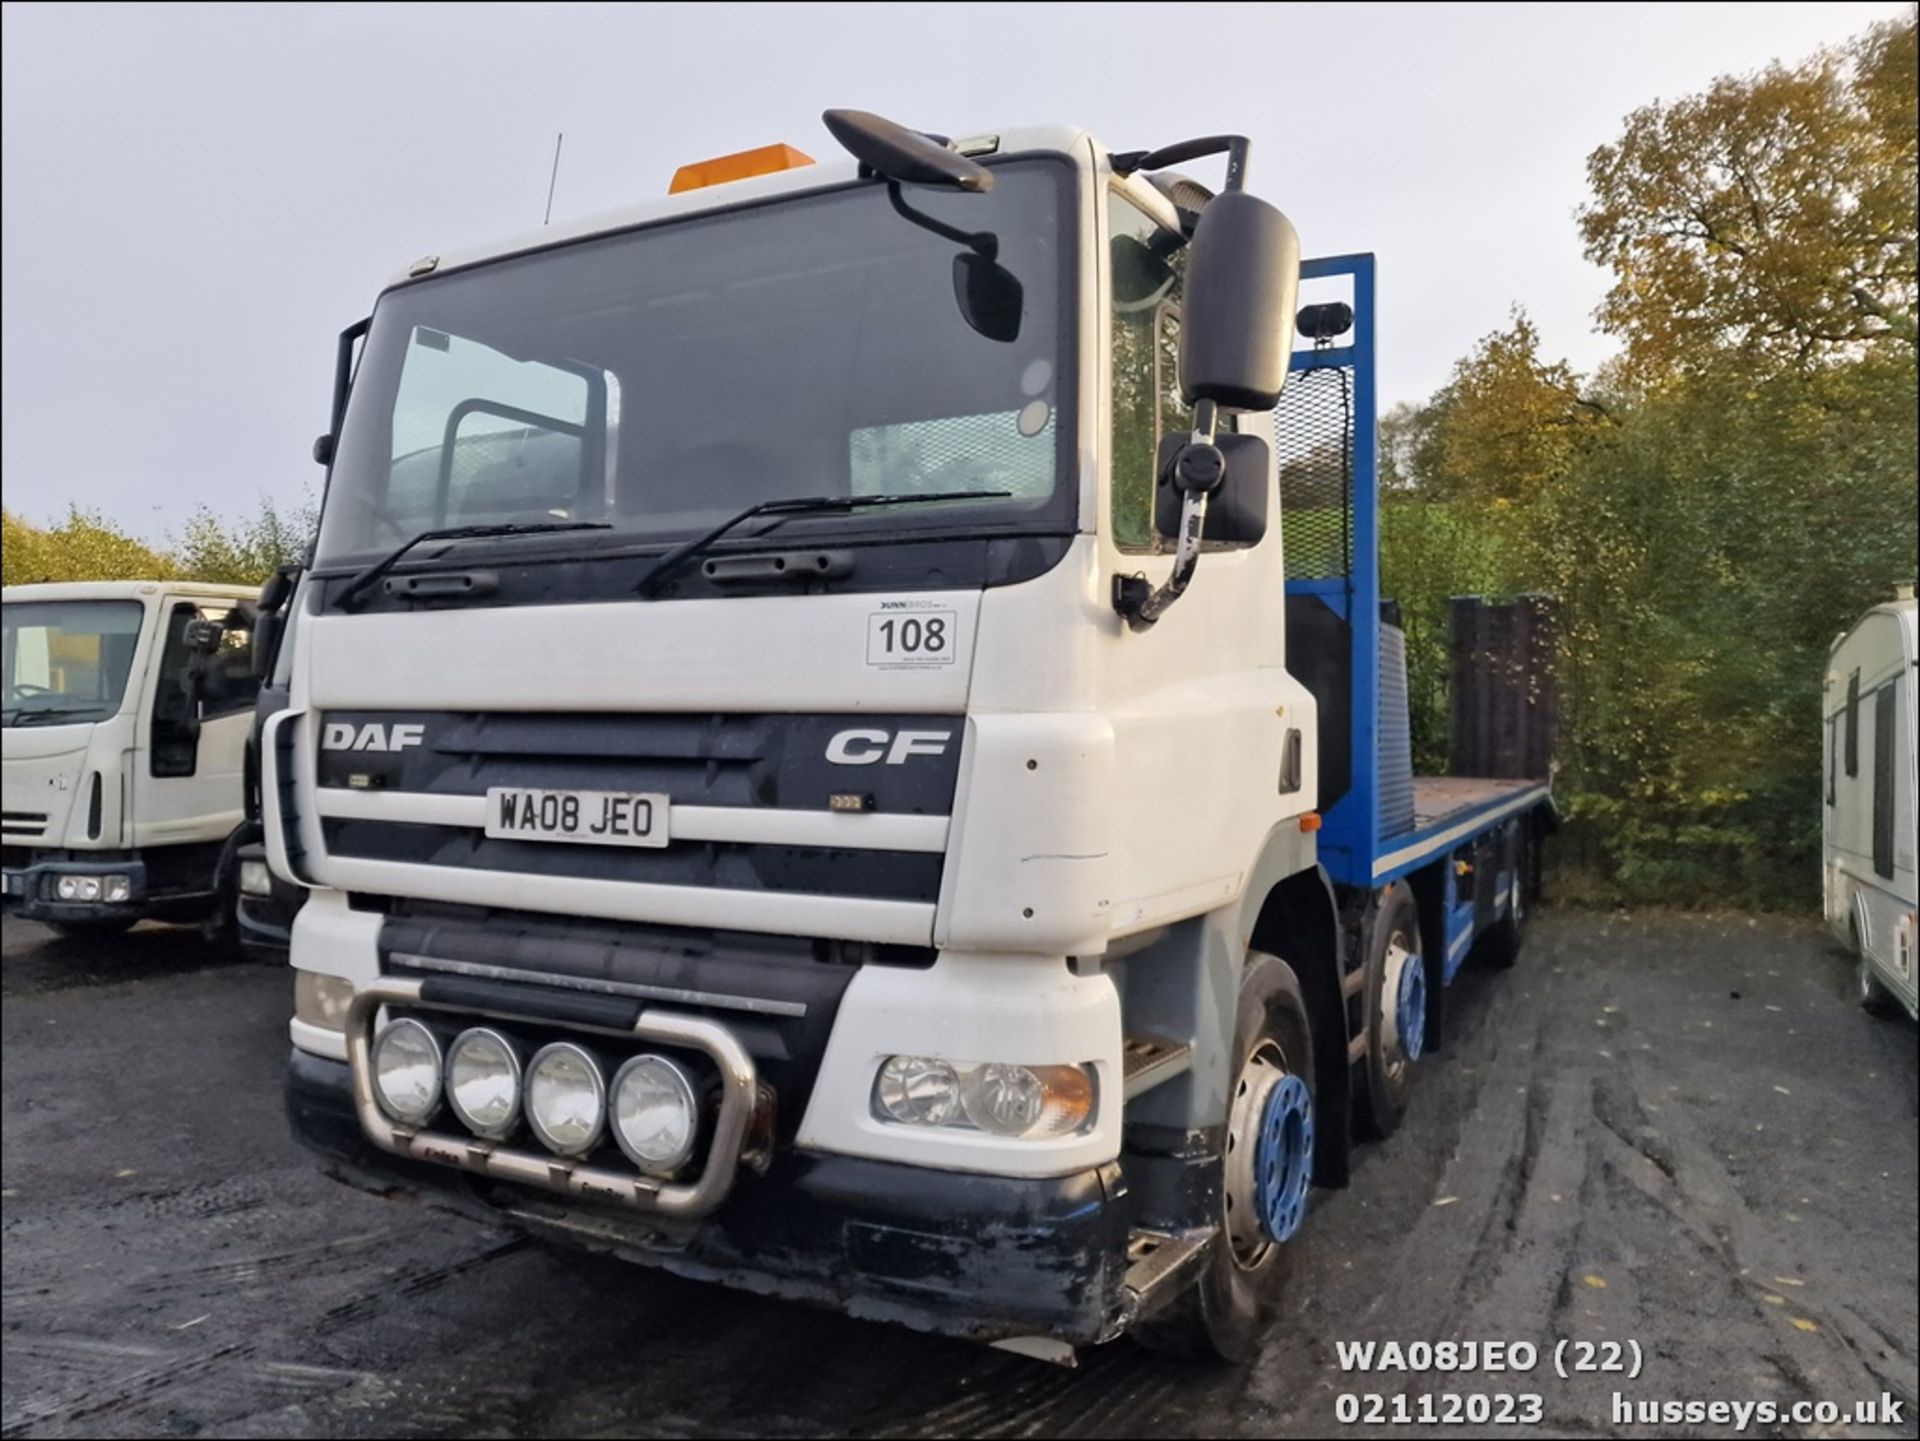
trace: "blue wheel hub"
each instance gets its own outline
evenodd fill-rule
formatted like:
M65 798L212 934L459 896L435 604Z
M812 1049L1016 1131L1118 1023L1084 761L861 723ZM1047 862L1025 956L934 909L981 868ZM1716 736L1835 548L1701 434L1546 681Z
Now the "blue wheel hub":
M1423 1051L1427 996L1424 967L1419 956L1414 954L1408 956L1402 964L1396 1001L1396 1029L1401 1050L1408 1061L1418 1061Z
M1255 1185L1262 1227L1273 1242L1284 1243L1298 1231L1305 1214L1313 1167L1314 1127L1311 1096L1300 1077L1286 1073L1272 1086L1261 1120L1255 1155Z

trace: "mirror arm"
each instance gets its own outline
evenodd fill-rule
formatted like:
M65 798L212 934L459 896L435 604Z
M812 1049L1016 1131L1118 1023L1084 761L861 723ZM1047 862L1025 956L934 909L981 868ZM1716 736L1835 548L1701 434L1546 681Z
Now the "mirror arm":
M1211 400L1196 403L1192 436L1174 462L1174 483L1183 493L1175 562L1166 582L1149 593L1144 576L1115 576L1113 604L1135 633L1147 631L1185 593L1196 569L1201 549L1209 497L1225 478L1224 456L1214 443L1217 426L1217 405Z
M970 232L942 221L935 217L913 208L906 202L899 182L889 181L887 188L890 204L899 215L913 224L974 251L990 261L998 259L998 238L995 232Z

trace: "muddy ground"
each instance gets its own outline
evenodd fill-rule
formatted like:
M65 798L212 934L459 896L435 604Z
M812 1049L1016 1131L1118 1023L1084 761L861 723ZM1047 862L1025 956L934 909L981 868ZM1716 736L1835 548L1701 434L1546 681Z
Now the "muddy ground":
M1498 976L1470 967L1453 991L1450 1047L1425 1066L1412 1117L1392 1142L1365 1149L1349 1190L1317 1193L1292 1293L1255 1365L1237 1373L1173 1363L1123 1343L1090 1353L1076 1371L687 1283L535 1244L415 1205L379 1200L321 1178L287 1136L279 1095L291 985L286 971L212 962L192 931L149 926L107 942L71 944L9 916L4 925L4 1287L0 1435L1234 1435L1421 1434L1420 1426L1338 1426L1342 1394L1537 1393L1543 1417L1523 1435L1734 1434L1728 1425L1620 1427L1610 1400L1862 1401L1889 1393L1905 1405L1894 1426L1754 1425L1749 1435L1916 1435L1916 1029L1867 1017L1850 1001L1848 966L1810 925L1770 918L1625 916L1547 910L1536 922L1519 970ZM1335 1341L1454 1339L1532 1341L1544 1354L1531 1375L1343 1375ZM1641 1376L1553 1376L1550 1352L1558 1338L1640 1343Z

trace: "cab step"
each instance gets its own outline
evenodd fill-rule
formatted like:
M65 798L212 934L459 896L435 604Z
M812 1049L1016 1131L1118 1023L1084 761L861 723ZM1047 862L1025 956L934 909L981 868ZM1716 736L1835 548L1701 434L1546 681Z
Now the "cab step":
M1177 1233L1141 1229L1130 1232L1127 1248L1128 1267L1122 1283L1129 1312L1136 1317L1157 1309L1167 1294L1178 1290L1187 1277L1189 1270L1200 1262L1213 1232L1206 1229Z
M1186 1072L1192 1064L1192 1047L1190 1043L1171 1041L1148 1034L1126 1036L1123 1042L1123 1098L1128 1101L1162 1083Z

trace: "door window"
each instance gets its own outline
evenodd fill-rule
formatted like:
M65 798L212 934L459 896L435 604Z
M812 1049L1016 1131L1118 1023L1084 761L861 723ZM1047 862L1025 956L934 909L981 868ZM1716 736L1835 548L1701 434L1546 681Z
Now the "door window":
M1157 460L1161 437L1187 427L1189 415L1178 391L1177 360L1181 294L1186 251L1184 241L1116 192L1109 203L1109 244L1111 287L1111 524L1115 542L1123 549L1151 549L1156 538L1153 521Z

